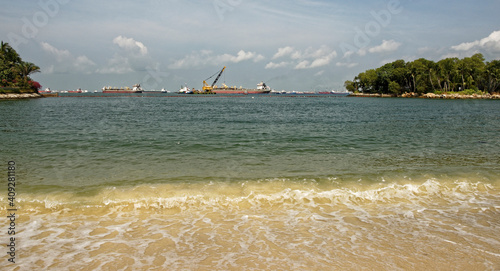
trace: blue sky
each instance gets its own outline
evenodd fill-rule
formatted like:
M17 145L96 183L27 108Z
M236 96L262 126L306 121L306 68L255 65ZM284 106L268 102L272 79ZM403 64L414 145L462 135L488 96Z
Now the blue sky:
M147 89L162 89L177 90L182 84L201 89L202 81L227 65L222 81L229 85L253 87L262 80L276 90L321 90L342 89L344 80L351 80L359 73L398 59L409 61L422 57L437 60L447 57L464 57L479 52L484 54L487 60L500 59L500 0L471 1L428 0L384 0L336 1L316 0L276 1L246 0L168 0L126 1L68 0L12 1L0 0L0 39L11 44L21 55L25 61L33 62L41 67L42 72L32 77L44 86L53 89L100 89L104 86L130 86L139 82Z

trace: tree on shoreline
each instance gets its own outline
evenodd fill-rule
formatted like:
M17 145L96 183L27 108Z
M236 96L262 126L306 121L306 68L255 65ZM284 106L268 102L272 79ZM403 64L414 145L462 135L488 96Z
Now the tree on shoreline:
M36 65L30 62L23 61L19 55L9 44L2 41L0 44L0 87L16 88L25 89L31 89L34 91L38 91L41 87L39 83L31 79L30 75L37 72L40 72L40 68Z
M436 93L457 92L461 91L494 93L500 90L500 60L494 60L490 62L485 62L484 56L479 53L472 56L461 59L455 58L447 58L436 62L422 58L409 62L402 60L397 60L391 63L388 63L376 69L371 69L361 73L356 76L353 81L347 80L344 85L347 90L355 92L388 94L399 95L410 92L421 94L429 92Z

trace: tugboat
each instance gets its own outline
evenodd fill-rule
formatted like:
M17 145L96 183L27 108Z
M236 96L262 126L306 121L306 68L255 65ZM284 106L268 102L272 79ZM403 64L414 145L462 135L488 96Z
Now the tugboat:
M181 87L177 93L180 94L193 94L194 92L194 87L192 91L187 85L183 87L181 85Z

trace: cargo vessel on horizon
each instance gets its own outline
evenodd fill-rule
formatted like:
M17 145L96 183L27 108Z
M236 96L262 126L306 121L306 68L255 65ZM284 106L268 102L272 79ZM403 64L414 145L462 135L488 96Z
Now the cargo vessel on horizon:
M215 86L213 87L212 92L216 93L217 94L264 94L269 93L271 92L271 88L267 86L264 82L259 82L261 83L257 84L257 88L251 89L249 89L241 87L230 87L225 84L224 83L221 87Z
M107 86L102 88L102 92L105 93L142 93L143 91L143 90L140 85L141 84L134 84L132 88L128 87L122 88L111 87Z

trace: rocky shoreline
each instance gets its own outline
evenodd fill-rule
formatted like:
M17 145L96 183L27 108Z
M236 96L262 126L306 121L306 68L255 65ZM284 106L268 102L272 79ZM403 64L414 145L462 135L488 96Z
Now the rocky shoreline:
M427 93L422 96L423 98L438 99L500 99L500 94L493 94L495 95L489 94L480 95L474 94L470 95L450 94L441 94Z
M40 98L43 96L37 93L8 93L6 94L0 94L0 100L19 99L27 99Z
M395 95L387 94L370 94L358 93L354 93L349 95L351 97L375 97L388 98L393 97L412 98L416 98L439 99L500 99L500 94L489 94L479 95L475 94L471 95L451 94L440 94L428 93L424 94L410 93L405 93L399 96Z

